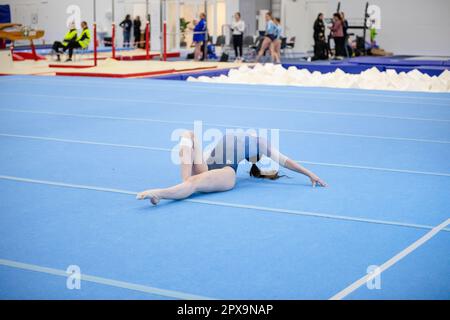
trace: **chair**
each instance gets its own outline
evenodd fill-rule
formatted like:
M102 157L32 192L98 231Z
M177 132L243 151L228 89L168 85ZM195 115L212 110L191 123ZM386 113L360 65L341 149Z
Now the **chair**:
M246 47L247 49L247 53L243 55L245 56L244 59L246 61L250 61L255 59L258 53L261 48L263 40L264 40L264 36L258 36L251 44ZM268 50L265 50L267 51L263 54L265 55Z
M216 40L215 46L217 51L219 48L218 53L221 53L220 54L224 52L224 48L226 43L226 37L223 35L219 35Z
M243 40L243 47L248 47L254 44L254 37L250 35L249 36L245 36Z
M86 55L87 55L88 51L88 47L84 48L77 48L73 50L73 55L72 60L75 61L81 61L81 58Z
M216 47L220 47L224 45L225 45L225 36L223 35L221 35L217 37L215 45Z
M287 46L287 38L285 37L281 37L281 48L282 50L286 48Z
M292 55L294 47L295 47L296 37L294 36L289 39L289 41L288 42L286 37L285 39L286 39L285 47L283 49L283 42L282 44L283 54L286 54L286 56L288 52Z

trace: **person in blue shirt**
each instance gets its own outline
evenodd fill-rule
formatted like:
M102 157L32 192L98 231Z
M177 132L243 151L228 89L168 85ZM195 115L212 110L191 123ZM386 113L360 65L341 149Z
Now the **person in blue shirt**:
M272 42L271 46L271 50L272 58L275 63L281 63L281 44L282 32L283 32L280 19L278 18L274 18L274 22L276 26L275 38Z
M267 12L265 16L266 24L266 29L265 36L258 54L256 58L256 62L258 62L261 57L262 57L268 48L271 52L272 57L273 56L272 52L272 48L271 44L276 38L277 31L277 27L273 20L272 14L271 12Z
M209 40L208 39L207 45L207 49L208 59L210 60L214 60L218 59L217 54L216 56L215 45Z
M194 59L198 61L198 60L202 59L203 54L202 49L206 39L206 26L207 28L206 19L206 14L201 12L200 16L200 20L199 22L195 24L193 37L193 41L195 46L194 55Z

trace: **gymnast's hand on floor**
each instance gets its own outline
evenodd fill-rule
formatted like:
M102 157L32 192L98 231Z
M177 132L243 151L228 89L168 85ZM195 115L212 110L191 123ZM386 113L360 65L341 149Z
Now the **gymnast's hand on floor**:
M313 174L309 177L310 179L313 187L316 187L316 185L323 187L327 187L328 185L322 180L317 176Z

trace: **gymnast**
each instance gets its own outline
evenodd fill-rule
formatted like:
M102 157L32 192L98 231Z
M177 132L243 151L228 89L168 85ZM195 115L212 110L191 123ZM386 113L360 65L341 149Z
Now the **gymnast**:
M266 24L266 28L265 35L262 42L261 47L255 60L257 62L259 62L260 58L265 54L266 50L270 49L269 50L273 61L275 60L276 56L274 53L274 48L272 44L276 39L277 37L278 28L272 16L272 12L267 12L265 15Z
M263 171L256 165L264 155L280 165L290 170L306 175L311 181L313 187L318 186L326 187L328 185L316 175L270 146L265 138L253 134L243 133L227 134L222 137L210 153L208 159L204 161L201 145L192 131L185 131L180 138L179 151L182 183L168 188L147 190L137 194L137 200L150 199L151 203L155 205L162 199L178 200L187 198L197 192L209 193L227 191L235 187L237 166L244 159L252 163L250 175L256 178L264 178L274 180L280 178L277 170Z

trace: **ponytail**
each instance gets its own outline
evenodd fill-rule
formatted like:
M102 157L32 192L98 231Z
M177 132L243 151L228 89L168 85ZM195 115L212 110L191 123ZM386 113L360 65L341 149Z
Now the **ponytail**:
M276 180L284 176L285 175L280 176L278 172L268 175L262 174L261 171L256 164L252 164L249 174L250 174L250 176L257 178L265 179Z

